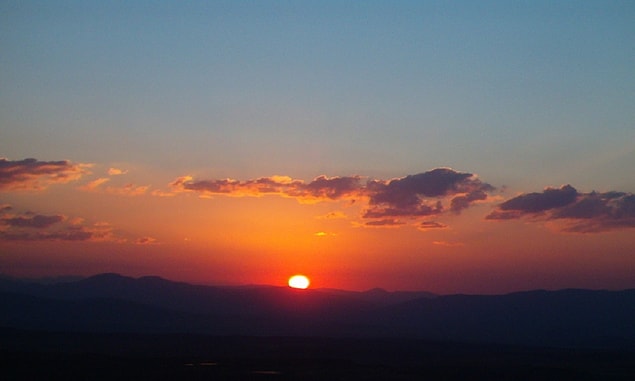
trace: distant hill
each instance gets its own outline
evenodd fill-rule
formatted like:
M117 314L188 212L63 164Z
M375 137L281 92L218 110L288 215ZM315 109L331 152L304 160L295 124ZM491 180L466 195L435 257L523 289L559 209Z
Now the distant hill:
M324 289L312 290L296 290L285 287L260 286L242 287L213 287L174 282L157 277L130 278L115 274L103 274L92 277L63 283L44 284L0 278L0 326L27 329L92 332L195 333L223 335L417 338L442 341L504 343L564 346L635 346L635 290L615 291L574 290L521 292L504 295L461 295L435 296L429 293L407 292L389 292L378 289L361 292Z
M549 291L540 290L499 295L452 295L429 299L419 299L380 309L364 320L386 330L378 333L393 336L407 336L443 340L566 346L603 345L631 345L635 343L635 290L613 291L602 291L570 289L569 290Z

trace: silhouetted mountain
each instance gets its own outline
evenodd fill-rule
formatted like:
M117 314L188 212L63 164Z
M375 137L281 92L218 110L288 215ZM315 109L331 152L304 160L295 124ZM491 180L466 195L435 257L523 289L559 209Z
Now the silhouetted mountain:
M375 288L365 291L359 292L325 288L319 290L328 293L345 296L370 302L379 306L386 306L404 302L421 298L433 298L437 296L435 294L423 291L398 291L390 292L380 288Z
M419 337L438 340L469 341L561 345L622 344L635 343L635 290L613 291L572 290L519 292L505 295L452 295L429 299L419 299L379 310L363 320L366 324L371 323L378 327L378 332L387 336L400 336Z
M331 314L338 315L375 307L371 303L344 295L337 295L314 290L296 290L285 287L262 286L244 287L220 287L193 285L181 282L172 282L159 277L143 277L136 279L115 274L101 274L78 281L47 286L35 285L26 285L23 289L27 294L50 298L69 300L77 300L89 298L112 298L161 307L167 309L200 314L265 316ZM13 288L14 293L20 290Z
M577 346L609 345L614 346L635 346L635 290L615 291L567 290L522 292L503 295L456 295L431 297L428 293L404 292L391 293L378 289L361 292L322 289L318 290L296 290L285 287L260 286L242 287L222 287L200 286L170 281L157 277L130 278L115 274L103 274L73 282L44 285L4 279L0 281L0 326L29 329L104 332L183 332L221 335L370 337L416 338L460 342L516 343L538 345Z
M0 324L4 326L43 330L113 332L119 331L130 332L156 332L176 327L178 322L184 318L183 314L171 311L121 300L101 298L77 300L61 300L1 292L0 300Z

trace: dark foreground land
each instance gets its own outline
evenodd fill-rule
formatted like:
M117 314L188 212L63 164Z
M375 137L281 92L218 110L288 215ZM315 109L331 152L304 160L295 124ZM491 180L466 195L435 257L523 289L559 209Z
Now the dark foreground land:
M55 379L78 380L468 380L635 380L635 352L631 349L577 349L432 342L423 340L352 338L251 337L237 336L226 337L186 334L123 334L42 332L0 328L0 365L3 380L44 380Z

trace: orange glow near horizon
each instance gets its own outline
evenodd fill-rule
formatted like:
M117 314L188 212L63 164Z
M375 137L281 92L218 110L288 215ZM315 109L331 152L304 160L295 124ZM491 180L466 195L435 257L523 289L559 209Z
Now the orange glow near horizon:
M367 225L369 201L361 199L354 203L345 199L303 204L294 198L265 194L260 197L225 197L221 194L205 200L195 194L180 194L173 197L156 197L149 195L129 195L82 191L76 184L58 184L42 193L5 193L0 205L0 245L3 249L2 268L7 275L34 277L73 275L87 276L112 271L127 276L157 275L168 279L198 284L230 285L251 284L283 285L286 278L300 269L311 269L311 288L334 288L361 291L379 287L389 290L424 290L436 293L498 293L540 288L588 287L621 289L632 287L632 234L627 230L581 234L562 232L564 220L489 220L485 218L499 201L477 204L456 214L448 213L428 218L429 225L422 225L422 218L400 217L395 225ZM143 178L131 184L155 184L161 181ZM49 225L37 225L48 218L53 222ZM114 178L107 183L119 186Z

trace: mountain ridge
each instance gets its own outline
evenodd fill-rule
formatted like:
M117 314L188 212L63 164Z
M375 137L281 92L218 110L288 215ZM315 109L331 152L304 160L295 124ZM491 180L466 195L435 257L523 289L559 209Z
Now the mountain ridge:
M635 289L617 291L576 289L523 291L499 295L436 295L414 292L392 292L376 289L361 292L328 289L302 290L271 286L231 287L193 285L152 276L136 278L107 273L72 282L49 284L37 284L4 279L0 280L0 326L15 328L101 332L199 333L221 335L364 337L418 338L445 341L484 342L563 346L627 346L635 348Z

